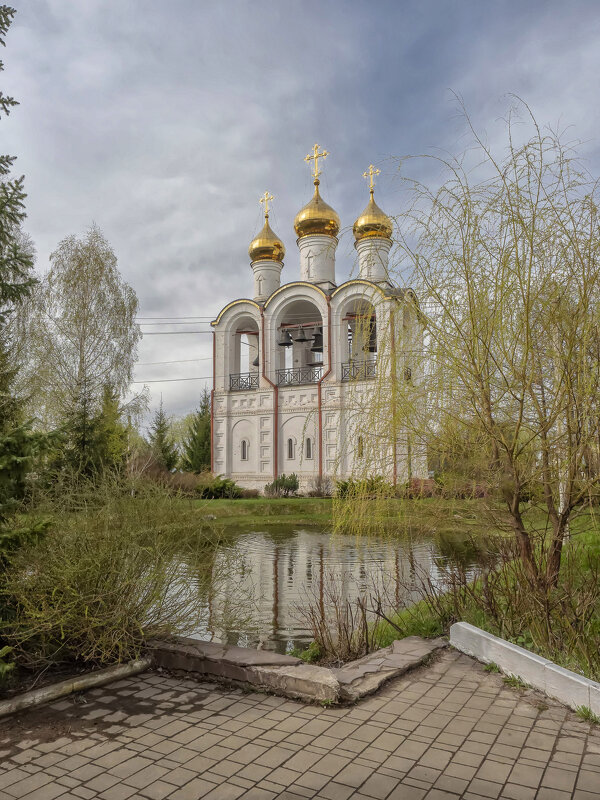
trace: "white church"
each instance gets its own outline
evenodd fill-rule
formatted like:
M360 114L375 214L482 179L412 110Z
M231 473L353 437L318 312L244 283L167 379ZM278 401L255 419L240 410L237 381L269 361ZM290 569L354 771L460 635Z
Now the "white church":
M373 445L373 412L369 402L376 390L381 403L381 386L391 386L398 380L418 382L418 367L408 355L422 346L423 332L416 298L412 291L394 287L387 269L393 230L391 219L374 203L374 176L380 172L371 166L365 176L370 180L370 200L352 227L358 259L358 277L338 284L336 280L336 253L341 218L319 195L319 161L329 154L315 146L306 161L313 162L314 196L297 214L294 222L301 271L282 282L285 248L269 224L269 193L264 194L265 223L248 249L254 278L254 297L231 300L213 321L212 472L235 480L241 487L261 489L279 475L295 473L304 492L320 477L338 480L375 471L393 484L428 475L425 455L409 443L401 428ZM374 446L380 449L376 471L371 459ZM392 404L394 392L391 387L385 403Z

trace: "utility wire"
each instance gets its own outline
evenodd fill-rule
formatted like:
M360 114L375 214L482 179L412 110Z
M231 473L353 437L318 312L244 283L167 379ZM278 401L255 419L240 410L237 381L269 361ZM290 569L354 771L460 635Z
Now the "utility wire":
M190 363L199 361L212 360L212 356L207 356L209 357L204 357L195 359L175 360L171 361L151 362L139 362L134 366L166 365L167 364Z
M141 381L132 381L133 384L144 384L168 382L194 381L203 380L212 380L212 376L205 376L203 377L186 378L168 379L151 380Z

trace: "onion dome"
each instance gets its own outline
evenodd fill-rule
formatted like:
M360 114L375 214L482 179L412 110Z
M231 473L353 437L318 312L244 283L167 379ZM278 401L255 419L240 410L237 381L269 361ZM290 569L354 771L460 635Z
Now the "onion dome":
M307 235L318 234L324 234L330 236L335 237L339 231L340 227L340 219L336 211L323 201L319 193L319 187L320 181L316 177L314 181L315 191L311 201L301 209L296 216L294 223L294 228L299 239L300 238Z
M356 242L367 237L375 237L391 239L392 232L393 228L391 219L378 207L374 200L374 191L372 187L370 190L370 199L368 204L353 226L353 231Z
M282 241L277 236L271 228L269 224L269 214L265 212L265 222L263 228L259 233L252 241L249 247L249 255L252 262L264 260L269 260L277 262L282 262L285 255L285 248Z

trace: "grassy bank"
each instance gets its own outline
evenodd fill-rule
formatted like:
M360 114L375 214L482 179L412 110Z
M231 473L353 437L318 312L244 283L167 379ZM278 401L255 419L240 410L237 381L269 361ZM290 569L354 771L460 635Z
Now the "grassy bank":
M374 523L373 530L366 529L364 533L375 532L399 533L451 535L457 533L476 536L489 534L492 522L484 510L484 502L480 500L441 500L436 498L414 499L384 498L363 501ZM275 498L199 500L195 502L203 516L214 515L217 522L226 526L235 526L251 524L258 527L283 524L320 526L329 529L333 528L337 501L330 498ZM344 526L340 525L338 530L344 533Z
M197 500L194 504L203 518L214 516L216 522L226 527L248 525L258 528L271 525L289 524L294 525L317 525L328 529L331 525L332 513L332 499L310 498L278 498L274 499L254 498L252 499L234 499Z
M535 589L527 585L518 559L503 563L486 581L481 576L468 582L463 575L453 574L435 590L431 585L422 587L423 600L389 616L392 625L381 620L376 627L376 644L382 648L398 638L411 635L431 637L448 633L450 625L457 621L465 621L547 658L564 667L600 681L600 530L596 515L582 515L574 524L571 539L565 544L558 585L546 596L537 595Z

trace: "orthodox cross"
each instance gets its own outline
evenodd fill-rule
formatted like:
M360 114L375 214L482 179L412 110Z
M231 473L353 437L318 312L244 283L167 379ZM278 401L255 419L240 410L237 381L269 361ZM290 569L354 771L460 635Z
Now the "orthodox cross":
M264 204L265 217L268 217L269 206L269 202L274 201L274 196L267 191L265 191L264 195L260 197L259 203Z
M310 164L310 161L314 160L313 175L314 179L317 180L322 171L319 170L318 159L321 158L325 159L329 155L328 151L323 151L319 153L319 145L315 144L313 148L313 155L309 154L305 157L305 161Z
M380 170L371 164L368 170L363 173L363 177L366 179L369 179L369 188L371 193L373 193L375 184L375 177L380 174Z

